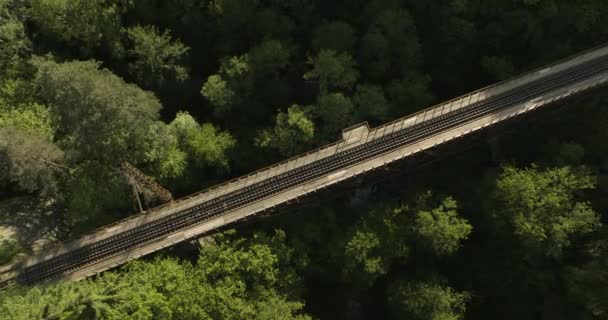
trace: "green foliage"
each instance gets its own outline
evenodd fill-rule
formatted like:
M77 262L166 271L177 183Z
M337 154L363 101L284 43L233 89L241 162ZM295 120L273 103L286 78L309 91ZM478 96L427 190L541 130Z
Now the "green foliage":
M110 222L120 216L119 214L125 212L129 204L134 204L131 198L132 192L123 175L118 172L115 168L107 168L94 161L87 161L74 168L72 173L67 182L63 194L65 198L66 212L65 210L66 223L74 233L80 233Z
M382 81L390 71L390 45L388 40L377 28L373 28L364 34L361 40L360 56L363 62L361 68L366 78L368 78L373 81Z
M182 62L189 48L185 46L178 40L173 40L169 30L160 33L157 27L153 26L136 26L127 29L127 35L132 44L129 54L135 60L129 66L131 74L135 76L138 81L148 87L159 86L168 78L182 81L188 78L188 73L187 69Z
M251 36L254 31L252 25L259 2L256 0L213 0L208 2L207 7L212 19L216 22L215 32L217 32L222 40L218 45L221 52L224 53L237 50L243 46L240 40L247 36Z
M608 314L608 238L605 237L608 233L608 228L604 227L601 234L603 237L591 243L590 248L590 255L592 259L583 265L575 267L568 267L566 271L566 282L570 299L576 302L584 307L588 314L588 319L604 319Z
M252 88L251 75L253 71L248 54L238 56L227 57L222 60L218 74L214 74L209 76L203 86L200 93L210 102L216 115L228 115L234 106L247 99L251 92ZM265 54L269 52L256 51L256 59L261 63L268 63L261 61L268 57L261 57L260 54Z
M130 1L104 0L31 0L31 18L35 21L39 28L44 34L51 35L65 42L75 41L85 53L89 54L92 50L103 43L117 55L122 53L121 38L121 15L130 6Z
M426 282L420 281L412 282L398 282L392 285L389 295L389 301L394 310L394 319L401 319L405 318L415 320L460 320L464 318L465 310L465 305L469 298L469 294L465 292L456 292L451 288L440 284L435 281Z
M35 104L37 100L31 95L34 90L33 85L28 79L18 78L7 78L5 79L0 79L0 108L21 107L19 106L26 105Z
M346 127L353 122L353 105L350 99L346 97L341 93L328 93L330 94L325 94L319 97L316 105L313 110L314 114L322 120L322 126L324 137L333 138L333 135L340 130Z
M457 204L453 198L449 197L445 198L439 206L429 210L432 204L432 196L430 192L426 192L418 201L423 202L417 205L420 209L416 213L412 226L415 233L421 246L427 246L437 255L452 255L459 249L461 241L467 239L473 227L464 219L458 217Z
M145 156L147 162L152 164L153 170L160 179L175 178L181 176L187 165L187 155L180 147L178 135L175 129L171 126L159 121L150 126L147 136L148 142L146 142L150 147Z
M368 285L372 284L376 278L387 273L394 262L405 262L414 248L421 248L438 256L453 255L460 246L460 243L468 237L472 228L468 221L457 216L456 203L451 197L436 199L429 191L418 196L412 205L390 206L381 206L374 209L360 221L347 243L345 252L346 262L345 270L347 275L352 276Z
M16 240L12 239L0 239L0 266L11 262L16 255L23 251L23 249L20 244Z
M419 43L416 26L412 17L408 11L400 9L395 10L391 9L386 9L377 13L367 31L362 37L360 51L362 71L373 81L383 82L394 77L415 79L420 72L423 61L421 47Z
M13 0L0 0L0 74L8 75L24 57L31 49L31 43L25 33L24 21L17 16L13 9L18 4Z
M214 319L311 319L302 313L303 304L288 298L277 290L281 273L277 268L280 260L278 254L272 251L273 246L259 238L252 242L242 239L230 241L220 236L217 243L204 245L196 264L169 258L158 259L148 262L139 261L131 262L119 272L108 272L95 279L76 282L55 284L42 288L32 288L23 293L10 296L1 301L0 310L6 320L38 318L67 319ZM283 242L279 235L265 240Z
M304 150L314 137L315 125L302 109L297 104L289 107L287 113L279 112L276 117L275 125L273 129L264 129L256 138L255 144L261 147L269 147L278 149L283 155L292 155Z
M204 166L209 165L221 167L227 167L228 165L227 151L234 147L236 140L227 132L220 131L211 124L206 123L201 125L198 129L190 132L188 138L187 145L194 161L200 166Z
M4 184L11 183L15 185L17 189L28 192L38 191L43 195L55 194L58 190L58 173L65 169L60 165L63 161L64 153L46 137L30 133L22 129L13 127L0 127L0 177L0 183Z
M491 57L483 57L481 61L482 68L496 80L503 80L511 77L515 75L514 67L512 63L508 57L502 56L495 56Z
M305 73L303 77L307 80L318 79L319 89L322 96L333 89L350 89L358 79L359 74L356 68L356 63L348 53L339 53L333 50L322 49L314 58L309 58L308 63L312 66L311 70Z
M71 157L74 162L84 159L95 159L101 163L116 166L123 160L128 160L135 164L141 162L148 147L144 143L149 127L157 119L161 105L152 93L144 91L134 85L128 84L106 69L99 69L99 63L92 61L77 61L58 63L47 60L36 60L38 71L34 82L41 98L50 105L54 113L60 117L59 131L63 134L59 137L69 149L77 151Z
M388 119L390 106L385 97L382 87L373 85L358 85L355 94L352 99L355 107L356 118L360 120L369 120L371 119L384 121Z
M308 265L308 261L305 255L294 248L287 241L287 236L286 232L280 229L275 229L271 235L264 232L255 232L251 238L249 243L259 245L268 246L277 259L277 264L279 272L277 276L276 287L282 291L290 294L297 295L301 293L304 284L300 274Z
M507 219L512 226L514 234L529 248L537 250L550 257L559 257L570 244L571 237L591 232L599 226L599 217L593 210L588 202L576 200L576 192L595 187L595 178L583 170L575 170L568 167L540 170L536 166L530 168L520 169L506 166L496 183L495 195L498 201L498 214Z
M200 126L196 120L187 112L180 111L176 115L174 120L170 124L177 136L181 144L185 144L190 133L191 132L197 130Z
M295 27L294 23L294 19L290 16L283 13L279 9L271 7L261 8L256 12L255 25L254 29L266 37L282 39L289 38Z
M189 160L200 167L213 166L224 168L228 167L228 160L227 152L235 146L236 140L227 132L218 130L215 126L207 123L200 125L186 112L179 112L170 126L174 131L182 149L188 153Z
M389 58L391 62L391 66L396 71L400 72L399 76L406 77L418 72L422 62L422 54L421 49L417 35L417 29L413 18L409 12L405 10L392 10L388 9L380 13L376 18L374 26L384 35L390 44L390 49Z
M387 268L386 264L378 254L381 246L379 235L369 232L356 231L345 247L345 253L349 260L350 265L347 266L348 269L352 269L361 268L364 275L370 275L370 279L367 281L371 282L377 275L381 275L387 273ZM407 257L407 250L404 250L402 255Z
M249 55L245 54L240 56L234 56L223 60L220 67L220 73L233 80L242 78L248 74L251 69L248 56Z
M350 53L356 41L355 32L349 24L341 21L335 21L331 22L325 22L319 25L318 26L313 33L312 48L317 51L323 49L335 50L337 52L343 52Z
M550 165L558 167L565 166L571 166L582 165L585 157L585 148L583 145L576 143L558 143L553 141L548 143L544 146L543 150L546 155L547 163Z
M34 84L40 97L60 119L56 139L66 152L66 162L74 171L66 183L65 195L68 224L79 230L109 221L113 215L124 210L130 201L123 176L116 171L119 164L126 160L136 165L148 162L152 162L161 177L180 173L182 163L179 152L169 149L162 153L158 150L163 141L150 141L150 135L155 129L161 105L154 95L124 81L106 69L99 69L99 63L92 61L76 61L60 63L37 58L34 63L37 68Z
M227 82L222 79L221 75L211 75L204 84L201 90L201 94L211 103L214 108L214 111L218 113L223 113L230 109L231 105L233 104L235 93L230 88Z
M7 127L12 127L20 129L31 134L38 135L52 141L54 137L56 128L56 121L50 111L50 109L42 105L34 103L30 105L22 105L16 108L4 108L0 107L0 128Z
M398 79L390 82L387 89L387 93L390 99L396 114L402 115L414 111L419 110L424 106L428 105L433 99L433 97L429 90L430 78L428 77L417 77L415 78Z
M253 66L254 72L264 74L275 73L286 67L289 61L290 53L288 49L278 40L266 40L254 47L248 52L249 62Z

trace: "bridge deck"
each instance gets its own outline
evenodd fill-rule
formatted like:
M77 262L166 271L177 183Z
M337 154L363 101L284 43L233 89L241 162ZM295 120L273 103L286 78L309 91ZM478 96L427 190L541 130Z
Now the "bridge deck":
M341 140L296 157L190 196L100 229L91 234L57 247L42 254L30 257L22 262L23 267L31 266L89 244L97 242L198 205L207 201L303 166L366 143L422 122L445 115L451 112L490 98L512 89L522 87L534 81L599 57L608 55L608 47L601 47L562 62L474 92L440 104L417 113L396 120L376 128L371 129L364 123L345 129ZM540 96L532 100L519 103L494 113L477 118L472 121L427 137L379 156L336 171L322 177L308 181L303 184L219 215L170 235L68 274L66 276L72 279L80 279L102 271L138 257L158 250L275 206L384 165L506 119L608 81L608 71L602 73ZM0 270L11 270L10 266Z

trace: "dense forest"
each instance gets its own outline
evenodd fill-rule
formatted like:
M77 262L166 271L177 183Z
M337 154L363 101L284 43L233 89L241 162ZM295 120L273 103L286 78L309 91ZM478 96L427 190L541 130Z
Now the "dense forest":
M180 197L338 139L341 129L366 120L374 126L608 41L604 18L608 15L607 0L334 0L0 0L0 265L138 212L130 187L118 167L126 160ZM315 200L277 215L208 238L198 252L185 254L177 250L156 254L84 281L14 289L0 293L0 319L410 319L414 320L505 319L608 319L608 135L608 98L599 92L570 102L556 116L489 139L462 153L446 157L406 175Z

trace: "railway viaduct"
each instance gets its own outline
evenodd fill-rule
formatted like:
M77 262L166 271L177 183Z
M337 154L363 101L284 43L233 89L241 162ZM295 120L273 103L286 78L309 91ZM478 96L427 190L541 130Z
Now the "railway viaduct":
M549 104L600 86L608 82L608 45L603 45L537 70L476 91L374 128L364 123L343 130L341 140L252 173L189 196L152 209L146 212L101 228L78 239L65 243L47 251L0 268L0 287L17 283L26 285L60 279L79 280L172 245L205 234L326 188L390 165L438 146L531 112Z

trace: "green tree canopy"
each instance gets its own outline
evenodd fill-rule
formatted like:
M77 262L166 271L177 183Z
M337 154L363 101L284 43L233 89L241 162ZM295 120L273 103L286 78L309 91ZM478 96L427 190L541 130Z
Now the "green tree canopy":
M152 93L144 91L134 85L126 83L107 69L99 69L99 63L92 61L75 61L59 63L48 60L36 60L38 71L34 82L41 98L50 105L54 113L60 117L59 137L68 148L77 152L71 155L72 160L93 159L102 163L115 166L125 159L137 164L142 161L147 147L144 143L149 126L158 118L161 105Z
M207 244L202 248L197 264L170 258L158 258L149 262L135 261L122 268L121 272L107 272L97 278L76 282L65 282L40 288L36 287L0 300L0 311L6 320L42 318L63 319L195 319L294 319L303 320L311 318L302 313L303 304L279 291L281 272L278 268L283 252L272 251L279 248L272 243L284 241L284 234L278 233L273 236L248 240L242 239L230 240L226 237L216 237L216 242Z
M559 257L570 244L570 237L591 232L599 226L599 218L587 201L577 201L576 193L595 186L594 177L584 170L575 170L569 167L542 170L535 166L524 169L520 169L512 167L505 167L496 184L495 196L498 202L497 214L508 220L514 233L528 248L538 250L549 257Z
M509 57L503 56L494 56L490 57L482 57L481 63L483 70L487 73L492 76L492 78L498 81L506 79L515 75L515 72L513 64Z
M234 147L236 140L231 136L229 132L221 131L211 124L207 123L200 125L186 112L179 112L171 125L183 150L187 152L190 161L200 167L212 166L224 168L228 166L228 151Z
M201 90L201 94L209 101L214 108L215 113L223 113L229 110L234 101L235 93L230 88L228 82L222 79L221 75L214 74L208 77Z
M321 96L333 89L344 89L349 90L354 85L360 75L356 69L356 63L348 53L339 53L333 50L322 49L314 58L309 58L308 62L313 68L304 74L304 79L308 80L313 79L317 79Z
M360 52L362 71L374 81L381 82L398 77L404 78L413 77L421 72L423 57L418 37L417 30L413 17L407 10L399 9L385 9L376 13L369 28L362 38Z
M566 283L568 290L568 294L571 300L575 301L584 307L586 315L580 315L581 318L598 319L604 319L608 314L608 236L608 227L604 226L602 230L598 234L597 239L591 242L587 250L590 259L585 263L579 266L567 267L565 273Z
M161 179L175 178L180 176L185 171L187 164L187 155L180 144L178 135L176 131L173 127L159 121L150 126L147 136L146 144L150 146L145 155L146 162L150 163L152 167L152 171Z
M35 90L33 85L30 79L18 77L11 78L7 76L5 79L0 79L0 108L3 108L5 111L12 108L20 107L23 105L30 105L39 103L38 99L32 94Z
M255 72L263 75L271 73L275 73L287 66L290 56L289 50L279 40L266 40L251 49L248 53L249 61Z
M15 0L0 0L0 72L4 75L9 75L12 70L29 52L31 49L31 43L25 33L24 22L14 11L13 9L16 5Z
M393 109L393 115L402 116L421 109L421 107L427 106L433 99L433 96L429 89L430 79L428 76L421 76L417 77L411 77L403 79L397 79L390 82L386 90L387 94L390 99Z
M390 45L388 39L383 35L381 31L376 28L372 28L363 35L360 46L359 53L361 64L361 70L365 77L378 82L383 81L389 73L391 64L390 57Z
M214 74L209 76L201 89L201 93L211 104L215 113L219 115L225 115L229 113L235 105L237 105L242 101L246 101L252 90L252 75L253 71L248 54L244 54L239 56L224 57L220 65L219 74ZM255 54L269 53L267 52L259 52ZM256 59L263 59L259 55Z
M361 121L370 120L387 120L389 115L390 106L386 98L383 90L381 86L369 85L358 85L355 94L352 99L355 109L356 118Z
M128 52L132 56L134 60L130 65L130 71L138 80L141 83L148 87L157 86L161 85L167 78L182 81L188 78L188 73L187 68L183 65L185 56L189 48L185 46L178 40L173 40L169 30L165 30L161 33L156 26L137 26L127 29L127 35L132 44Z
M442 256L454 254L460 246L461 242L468 238L472 228L466 219L458 217L456 202L450 197L440 199L433 196L429 191L420 195L409 205L385 205L372 210L369 214L362 219L353 231L353 235L346 243L345 255L346 259L346 274L351 275L369 285L378 277L387 273L394 262L406 262L413 249L420 248L437 256Z
M114 0L31 0L31 17L43 33L53 36L65 42L75 41L87 55L99 45L104 44L112 50L114 54L118 55L122 54L121 35L121 15L129 7L129 2Z
M289 156L305 150L312 141L315 133L315 125L307 114L303 111L301 107L296 104L288 108L287 113L279 112L276 117L274 128L263 130L256 138L256 145L263 147L270 147L278 149L283 154Z
M32 104L26 104L15 107L0 107L0 128L13 127L21 129L31 134L35 134L52 141L54 137L56 129L56 121L50 109L40 104L34 103Z
M0 176L0 184L9 183L13 183L20 190L28 192L38 191L43 195L48 195L55 194L58 190L58 175L65 169L62 165L64 157L64 153L46 137L38 134L33 134L20 128L11 126L4 127L0 126Z
M189 133L187 145L194 161L196 163L200 166L207 166L209 165L221 167L228 167L228 162L227 151L234 147L236 141L228 132L220 131L214 126L211 124L206 123L201 125L198 129Z
M353 122L353 105L350 99L341 93L328 93L320 96L312 110L315 116L322 120L323 138L333 138L335 134Z
M436 281L400 281L393 284L389 290L389 302L393 310L393 315L395 319L429 320L459 320L464 319L465 309L466 302L469 300L469 294L465 292L458 292Z
M467 239L472 230L472 226L464 219L458 216L456 201L450 197L445 198L438 206L433 208L433 201L431 192L427 192L417 200L421 202L416 205L418 209L412 222L411 227L417 239L416 243L423 247L428 248L437 255L449 255L453 254L459 249L461 241Z
M120 163L125 160L137 165L149 162L162 163L168 159L155 159L153 154L159 141L151 142L149 136L151 129L158 119L161 105L152 93L144 91L134 85L126 83L107 69L99 69L99 63L92 61L76 61L57 63L47 59L35 59L34 64L37 68L34 84L40 98L51 107L51 111L60 118L56 139L66 153L66 163L74 170L66 184L65 194L68 224L81 231L86 228L109 222L113 216L127 208L130 201L124 177L116 170ZM164 156L171 157L173 153L163 153Z
M315 50L328 49L340 52L350 53L352 50L356 40L355 32L349 24L341 21L334 21L330 22L324 22L318 25L313 34L312 47Z

